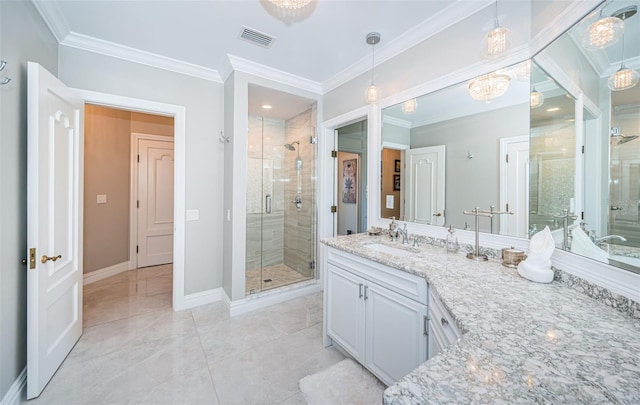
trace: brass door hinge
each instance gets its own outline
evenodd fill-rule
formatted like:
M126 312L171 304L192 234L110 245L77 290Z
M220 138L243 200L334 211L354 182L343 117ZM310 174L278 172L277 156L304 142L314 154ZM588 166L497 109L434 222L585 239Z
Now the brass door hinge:
M337 158L338 154L338 153L336 150L332 150L331 153L331 157L333 158Z
M331 207L331 211L332 213L336 213L337 211L337 206L333 205Z
M29 269L35 269L36 267L36 248L30 248L29 251Z

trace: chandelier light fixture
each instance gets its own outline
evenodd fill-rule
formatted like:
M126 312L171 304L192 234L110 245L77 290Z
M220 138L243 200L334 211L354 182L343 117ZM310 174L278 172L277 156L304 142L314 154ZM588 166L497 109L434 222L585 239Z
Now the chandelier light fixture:
M379 43L381 38L379 33L375 32L370 32L366 37L366 43L372 46L372 61L371 78L371 82L370 86L366 89L366 99L367 103L374 104L378 102L379 98L379 94L377 86L374 83L375 52L375 45Z
M270 0L268 1L279 7L284 9L291 10L296 10L304 7L309 4L312 0Z
M544 95L543 93L536 90L534 85L532 92L530 94L530 108L534 109L539 107L543 105L544 103Z
M616 14L605 17L603 13L604 7L600 11L599 18L588 26L584 37L583 38L583 45L586 50L594 50L603 49L616 43L621 37L624 31L624 21Z
M497 0L496 0L495 7L495 11L494 28L487 33L483 42L483 47L481 55L484 59L493 60L502 58L507 50L511 47L511 32L508 28L500 26L498 15L498 9Z
M531 76L531 61L530 59L516 65L513 70L514 78L521 81L529 81Z
M496 71L488 74L482 75L470 80L468 85L469 93L474 100L483 101L489 103L494 99L503 95L508 90L511 78L510 76L504 73Z
M417 109L418 105L417 100L414 98L404 102L402 105L402 112L405 114L410 114L414 113Z

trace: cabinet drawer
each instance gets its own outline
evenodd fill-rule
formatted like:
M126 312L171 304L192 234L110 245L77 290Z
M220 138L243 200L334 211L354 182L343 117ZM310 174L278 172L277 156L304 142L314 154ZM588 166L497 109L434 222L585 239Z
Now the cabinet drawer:
M445 339L444 345L445 347L455 342L460 338L461 334L455 322L455 321L445 308L435 291L431 288L429 296L429 309L431 321L433 323L433 327L438 333L436 334Z
M331 247L328 251L328 262L333 265L372 281L410 299L423 303L427 303L427 284L425 279L384 265L355 255L338 250Z

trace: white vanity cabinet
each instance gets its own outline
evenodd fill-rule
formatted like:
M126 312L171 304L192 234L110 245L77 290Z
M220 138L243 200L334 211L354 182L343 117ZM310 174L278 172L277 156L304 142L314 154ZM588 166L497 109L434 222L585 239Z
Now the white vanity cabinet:
M427 338L427 285L425 280L407 273L329 247L325 289L326 301L326 330L329 337L385 383L390 385L414 369L427 360L428 343Z
M433 357L445 348L454 343L460 338L461 334L452 317L445 308L436 292L432 289L429 290L429 316L430 320L429 325L430 329L429 338L429 358Z

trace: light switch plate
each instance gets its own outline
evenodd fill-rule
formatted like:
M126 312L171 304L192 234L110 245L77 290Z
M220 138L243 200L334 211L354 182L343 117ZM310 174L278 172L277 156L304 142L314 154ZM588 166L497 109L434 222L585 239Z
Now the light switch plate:
M389 209L393 209L394 207L394 195L387 195L386 198L386 208Z
M190 209L186 211L186 220L188 221L192 221L199 220L199 210L197 209Z
M97 197L97 204L106 204L107 202L107 195L105 194L98 194Z

